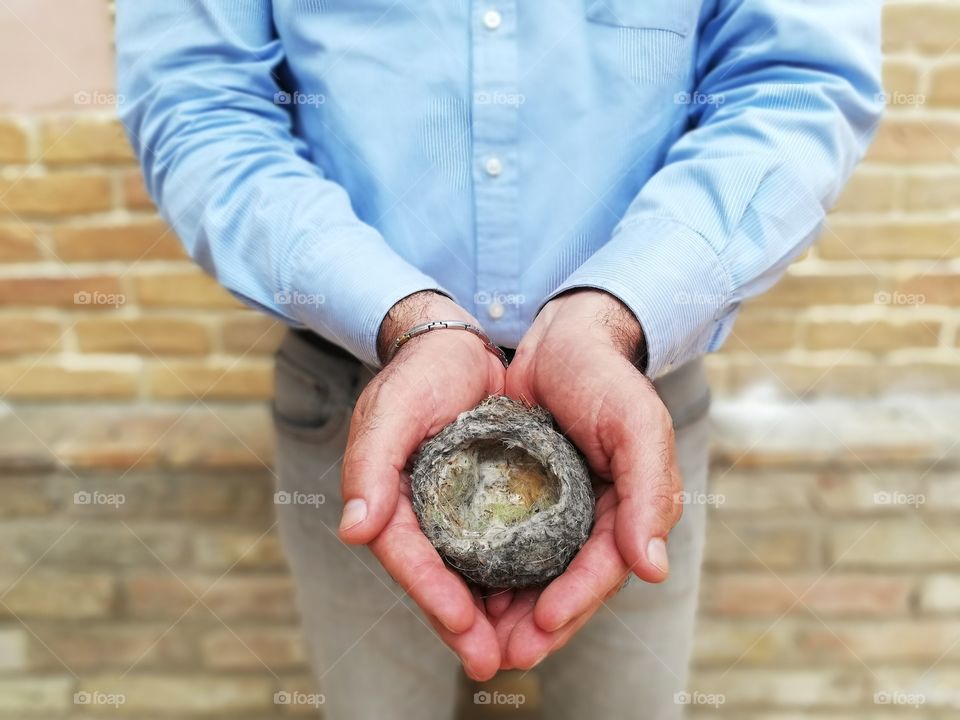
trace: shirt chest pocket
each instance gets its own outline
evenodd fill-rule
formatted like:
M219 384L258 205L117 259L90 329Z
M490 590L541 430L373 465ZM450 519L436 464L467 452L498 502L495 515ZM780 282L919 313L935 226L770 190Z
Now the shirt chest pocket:
M620 28L649 29L667 30L685 37L695 30L702 0L586 0L586 18L593 22Z

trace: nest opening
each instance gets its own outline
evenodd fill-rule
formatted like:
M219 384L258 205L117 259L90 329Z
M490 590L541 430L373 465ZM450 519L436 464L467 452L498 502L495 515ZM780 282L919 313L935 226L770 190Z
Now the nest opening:
M468 534L483 533L497 527L511 527L556 504L560 500L561 486L559 479L523 448L508 445L496 439L479 439L465 444L449 459L446 480L440 488L441 505L452 523Z

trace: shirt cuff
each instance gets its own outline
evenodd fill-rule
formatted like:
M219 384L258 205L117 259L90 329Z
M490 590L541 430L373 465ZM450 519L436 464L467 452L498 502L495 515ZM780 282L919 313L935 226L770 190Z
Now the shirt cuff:
M381 236L371 228L349 229L333 238L317 239L306 252L294 259L289 274L289 280L280 286L290 289L277 294L286 296L287 312L304 325L328 340L344 348L370 367L380 367L376 346L380 325L392 306L402 299L417 292L431 290L450 296L436 281L411 265L386 244ZM331 252L331 246L335 246L338 252ZM318 288L326 291L319 295Z
M681 223L665 218L642 218L629 221L618 227L612 238L548 296L547 301L573 288L592 288L606 291L621 300L636 316L644 332L648 355L647 376L654 378L708 351L718 321L726 314L731 298L731 280L719 257L703 236Z

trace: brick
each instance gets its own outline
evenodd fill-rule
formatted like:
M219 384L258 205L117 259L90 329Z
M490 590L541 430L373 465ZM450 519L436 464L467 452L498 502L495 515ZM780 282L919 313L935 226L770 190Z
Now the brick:
M243 311L241 315L224 321L221 331L222 344L225 351L238 354L265 355L273 355L288 330L286 325L270 317L250 311Z
M804 345L813 350L836 349L846 349L869 352L885 352L907 347L936 347L942 327L940 322L920 321L905 321L901 322L881 321L858 321L856 322L831 322L809 323L804 330Z
M0 223L0 262L23 262L36 260L40 258L39 248L35 239L33 230L25 224L16 222Z
M940 659L954 649L960 633L960 621L930 620L925 621L912 618L908 621L860 622L830 622L828 626L812 627L800 634L798 645L800 650L808 657L831 662L844 661L855 664L892 661L931 663Z
M900 172L890 172L866 171L860 168L852 177L834 208L838 212L889 212L896 206Z
M133 370L123 369L103 369L72 367L50 362L37 363L26 361L0 362L0 391L10 398L23 399L85 399L124 398L133 397L137 391L139 374Z
M780 523L776 525L722 521L709 523L706 556L707 565L714 568L784 569L809 567L816 563L817 553L817 543L813 529L809 526L793 527Z
M0 605L0 616L12 616L28 619L36 618L85 619L109 616L115 603L115 588L113 579L106 574L56 574L35 569L19 578L7 577L3 583L3 601Z
M83 319L76 322L75 329L80 349L85 352L96 353L133 353L143 355L205 355L210 349L209 331L206 325L190 320L167 317L148 316L128 319L106 318Z
M772 316L756 311L752 305L736 321L733 329L724 346L724 353L748 352L753 353L784 350L793 347L796 341L796 323L794 318Z
M29 138L26 129L17 121L10 119L1 119L0 124L0 163L7 163L12 164L29 162Z
M134 156L121 124L116 118L98 118L84 114L50 120L43 125L41 136L42 157L45 163L52 165L78 163L96 163L129 162L134 160Z
M875 294L884 287L875 275L798 275L789 273L767 293L751 301L748 307L775 307L794 308L827 305L854 305L872 302Z
M828 544L831 558L840 567L857 567L870 568L899 567L913 569L946 566L960 567L960 527L939 522L915 520L911 518L898 518L837 524L831 528Z
M196 663L195 638L196 630L184 623L171 628L170 623L129 625L100 623L90 626L79 623L61 624L46 626L33 622L32 627L43 642L31 637L29 656L30 667L35 670L53 670L62 668L61 662L76 672L91 670L100 672L109 668L118 668L125 671L133 667L140 670L161 667L175 667Z
M188 575L175 578L165 573L161 575L136 575L125 580L125 592L128 614L138 618L166 618L175 620L197 602L195 595L203 597L203 603L226 622L239 619L250 620L290 621L296 617L294 590L291 579L285 575L271 576L264 575L220 577L220 573L207 576ZM209 611L199 603L191 612L194 616L209 618Z
M58 322L28 315L0 316L0 355L13 355L23 353L42 353L60 348L62 331Z
M960 305L960 274L953 274L937 272L925 273L904 278L897 284L896 290L905 302L912 299L919 305L938 305L955 306ZM896 299L895 295L892 299Z
M913 581L907 577L833 573L828 575L816 574L774 576L767 571L760 574L730 573L711 579L702 594L702 604L705 610L715 615L735 617L778 617L784 613L803 614L809 611L828 617L882 617L907 614Z
M241 628L234 630L220 629L208 633L202 638L201 645L203 663L207 667L219 670L262 670L264 664L274 670L283 669L300 669L306 664L306 657L300 629L296 627L269 627L267 628Z
M931 72L930 87L928 101L932 106L956 108L960 106L960 62L955 60L951 62L940 63Z
M889 116L881 123L866 158L869 162L889 162L907 164L939 162L956 163L960 147L960 123L944 119L924 118L909 118Z
M9 307L25 307L48 306L88 310L113 309L125 303L126 299L118 277L104 275L80 276L66 276L57 277L41 276L5 278L0 284L0 304Z
M27 654L28 642L27 631L21 628L9 627L0 629L0 672L21 671L25 670L27 666Z
M941 512L950 513L960 510L960 474L955 473L931 473L926 476L927 483L926 496L927 501L926 510L934 513Z
M286 560L278 537L274 534L264 534L264 530L230 530L200 531L193 534L193 552L196 565L200 568L208 570L247 569L282 569L286 567Z
M218 285L214 279L200 272L190 272L141 275L135 278L135 285L137 296L141 305L147 307L193 308L242 308L242 304L227 291Z
M864 222L841 221L834 218L822 236L820 242L821 255L826 259L898 260L924 258L937 259L960 256L960 222L938 221L893 220Z
M732 622L729 617L718 619L702 616L697 618L694 636L694 664L699 667L716 664L725 669L734 663L746 666L772 664L796 651L795 628L789 620L781 620L773 625L769 620ZM707 588L702 596L706 598Z
M125 702L120 707L121 713L140 716L157 713L182 717L198 714L228 716L273 711L273 678L251 677L222 677L191 675L131 675L84 677L78 682L78 691L123 696Z
M948 612L952 613L960 611L960 575L942 574L931 574L922 581L919 593L919 608L926 612L941 613Z
M107 211L112 203L109 179L105 174L94 172L63 172L36 176L32 175L16 178L0 178L0 215L15 214L19 216L56 217L73 214Z
M188 475L179 472L178 479L177 505L174 511L177 517L206 519L224 517L232 520L243 519L273 522L274 515L273 495L274 491L274 480L269 468L261 468L259 472L219 472Z
M854 670L831 669L797 670L743 668L738 668L727 671L702 671L694 673L688 685L690 691L725 696L724 709L744 705L763 705L780 707L843 706L855 706L865 695L864 679Z
M825 513L876 514L912 513L920 506L925 506L927 500L924 483L920 475L904 471L867 468L863 471L831 469L823 471L819 476L815 485L817 504Z
M919 66L915 63L903 60L888 60L883 63L883 79L884 91L888 95L887 100L889 105L892 96L905 95L916 95L919 91L921 75Z
M139 169L123 171L121 184L123 197L123 206L132 210L155 210L155 206L147 190L142 173Z
M0 541L6 552L0 558L0 568L10 568L8 574L27 569L42 556L44 568L55 569L61 572L77 573L80 569L93 568L99 571L147 566L152 567L166 565L174 569L182 568L186 561L186 541L181 528L152 526L144 523L88 522L61 519L56 522L32 521L29 532L9 523L0 527Z
M848 357L831 358L806 362L782 360L775 358L762 358L739 356L729 366L730 388L735 391L765 390L777 396L790 399L836 395L852 397L864 397L875 393L877 388L876 365Z
M0 714L12 717L21 717L34 716L38 713L62 713L72 706L72 697L73 677L32 677L0 678Z
M951 210L960 205L960 172L941 170L933 174L907 173L901 173L901 186L902 204L907 211L926 211Z
M884 4L883 13L883 48L885 52L915 49L923 53L938 55L955 50L957 46L957 35L956 28L960 26L960 7L952 3L941 3L927 2L920 4L914 3L893 2Z
M247 361L240 365L220 364L214 366L174 362L163 364L151 364L148 375L149 393L155 398L171 398L192 399L196 397L230 400L265 399L272 397L272 384L273 380L272 363L260 362L252 365Z
M149 219L116 225L65 225L54 228L53 237L57 256L65 261L142 260L187 259L186 254L176 236L161 219Z
M939 360L900 362L902 361L884 363L878 370L877 384L886 392L908 392L932 394L943 392L954 392L960 385L960 358L956 354L946 356Z
M794 514L812 509L811 499L813 474L801 472L751 472L732 469L713 475L709 493L718 496L718 513L766 513L785 512Z
M874 690L890 693L898 692L904 695L902 702L909 701L910 697L920 694L923 700L922 708L939 708L946 712L924 715L925 720L952 720L960 697L960 674L957 673L955 664L950 662L948 656L939 663L932 664L924 663L919 671L916 667L894 668L887 665L874 666ZM896 716L901 719L907 716L917 717L917 709L907 703Z
M8 470L0 481L0 493L5 500L0 507L0 518L25 518L49 515L65 506L68 498L67 485L55 477L49 477L26 472L22 474Z

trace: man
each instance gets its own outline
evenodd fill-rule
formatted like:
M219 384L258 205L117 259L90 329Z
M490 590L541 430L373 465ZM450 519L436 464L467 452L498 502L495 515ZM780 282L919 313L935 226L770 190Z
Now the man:
M691 505L681 519L680 490L702 491L707 473L706 386L699 357L723 344L741 302L766 290L807 247L869 141L880 112L878 3L823 0L400 0L118 0L117 8L121 111L153 196L196 261L245 302L295 327L278 354L276 401L278 486L285 491L333 495L340 474L344 504L278 506L283 538L296 580L311 651L331 718L448 717L454 704L456 656L473 679L489 679L499 668L539 668L547 717L678 718L691 647L704 522L704 507ZM489 394L503 393L545 406L606 484L591 538L565 573L544 589L481 596L443 563L418 528L409 503L404 466L420 443ZM451 328L430 331L397 348L398 336L427 321L467 321L516 354L506 370L479 336Z

